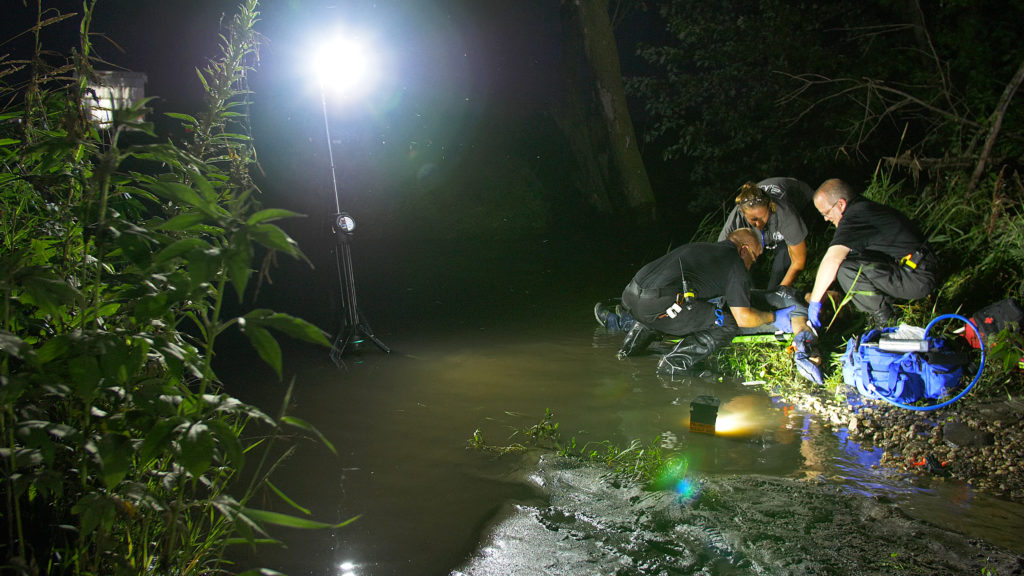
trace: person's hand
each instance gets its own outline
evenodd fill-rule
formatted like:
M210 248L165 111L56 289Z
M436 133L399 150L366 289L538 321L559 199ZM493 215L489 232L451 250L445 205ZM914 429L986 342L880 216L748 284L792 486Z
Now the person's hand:
M821 327L820 314L822 305L820 301L811 301L808 305L808 313L807 322L813 329L817 330Z
M824 385L823 377L819 366L814 363L808 356L806 352L796 352L794 356L795 365L799 374L805 378L819 385Z
M773 323L777 330L783 332L787 333L792 331L792 324L789 315L795 308L795 306L789 306L789 307L777 310L774 318Z

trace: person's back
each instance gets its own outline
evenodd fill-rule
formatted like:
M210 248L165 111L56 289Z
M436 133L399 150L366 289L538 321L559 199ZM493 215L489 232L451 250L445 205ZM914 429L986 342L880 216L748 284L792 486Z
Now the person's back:
M642 289L668 288L673 298L684 282L697 299L706 300L726 296L731 293L733 300L743 300L743 296L737 288L736 282L742 283L744 277L749 278L741 258L737 255L735 245L728 241L713 243L698 242L679 246L663 256L646 264L634 275L633 282Z
M858 195L851 199L831 243L844 245L851 249L851 257L862 256L870 257L872 253L884 255L896 260L917 250L925 241L923 236L905 214L891 207L884 205Z

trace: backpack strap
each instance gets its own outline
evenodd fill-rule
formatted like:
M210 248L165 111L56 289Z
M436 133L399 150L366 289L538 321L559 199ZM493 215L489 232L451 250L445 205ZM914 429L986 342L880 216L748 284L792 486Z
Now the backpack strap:
M913 366L917 360L915 352L907 352L898 359L892 361L888 367L888 385L891 392L891 399L897 399L901 397L903 393L906 379L899 379L900 370L904 363L909 361ZM920 371L919 370L910 366L912 370Z

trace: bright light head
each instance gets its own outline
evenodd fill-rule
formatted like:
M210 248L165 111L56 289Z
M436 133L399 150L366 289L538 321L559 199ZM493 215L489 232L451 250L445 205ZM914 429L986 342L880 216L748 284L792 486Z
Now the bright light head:
M368 93L374 85L379 67L378 59L369 46L357 36L338 34L323 42L314 52L311 63L312 71L320 83L321 90L335 98L352 99Z

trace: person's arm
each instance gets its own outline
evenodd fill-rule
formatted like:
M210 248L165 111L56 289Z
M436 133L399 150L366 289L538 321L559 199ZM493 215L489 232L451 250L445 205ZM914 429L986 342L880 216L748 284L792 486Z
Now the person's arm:
M729 233L743 226L740 222L743 218L739 213L738 207L733 207L732 209L726 217L723 227L720 232L717 241L721 242L727 239Z
M850 251L848 247L841 245L832 245L827 250L818 268L810 299L811 302L820 302L831 284L836 279L839 268L848 255Z
M774 312L767 312L748 307L730 307L730 310L739 327L746 328L757 327L774 322L775 316Z
M787 248L790 259L790 265L783 280L779 283L784 286L792 286L799 273L804 269L806 262L806 242L802 241L795 245L788 245Z

